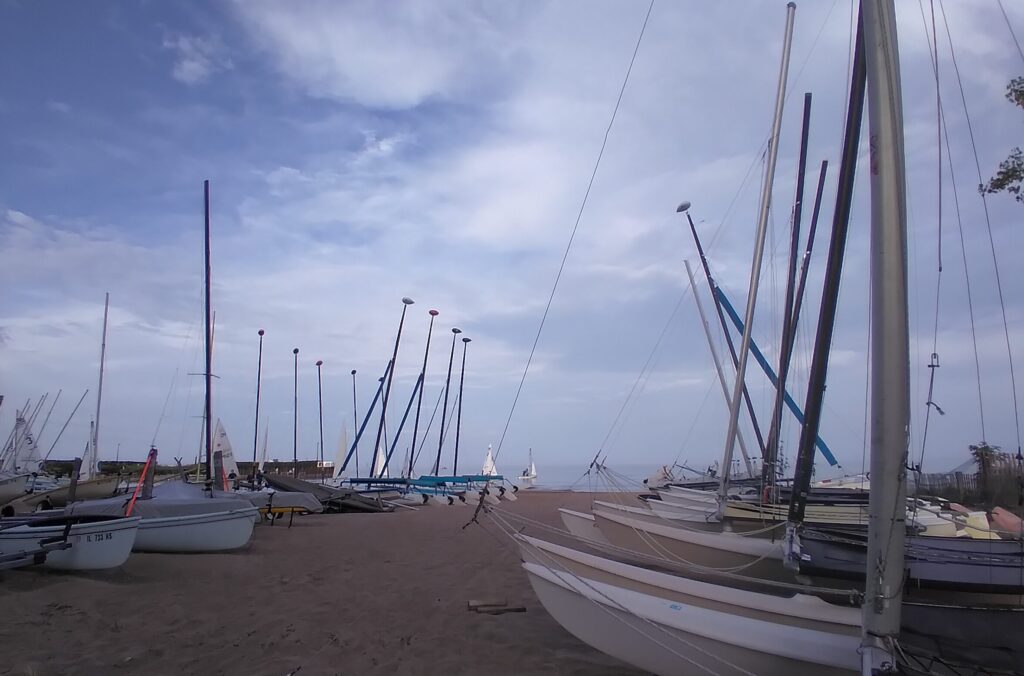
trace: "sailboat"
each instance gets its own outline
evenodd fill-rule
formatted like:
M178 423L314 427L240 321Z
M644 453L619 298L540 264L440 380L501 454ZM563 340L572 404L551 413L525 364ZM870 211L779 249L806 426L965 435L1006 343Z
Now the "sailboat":
M598 649L657 674L715 673L722 674L817 674L890 673L913 652L928 653L910 667L912 673L962 673L948 663L957 634L970 635L965 663L969 672L995 652L1003 662L997 667L1019 674L1022 666L998 640L1019 638L1020 611L994 612L949 604L925 604L904 602L905 487L909 421L909 343L907 325L906 218L900 90L895 40L895 9L891 0L862 0L850 101L862 100L866 80L870 96L872 163L872 314L871 485L864 595L860 609L822 601L837 592L805 587L811 596L748 574L750 567L702 566L696 561L676 561L673 574L595 556L531 538L519 537L526 574L545 608L574 635ZM857 144L847 143L843 153L856 156ZM606 546L607 551L634 556L632 551ZM860 116L851 105L847 126ZM695 579L702 575L718 578L714 584Z
M519 486L525 488L534 488L537 477L537 472L532 453L532 447L529 451L529 463L527 467L518 478Z
M235 481L239 476L239 470L230 441L223 426L222 422L218 417L216 425L214 439L214 451L221 453L223 472L223 484L217 488L227 491L231 490Z

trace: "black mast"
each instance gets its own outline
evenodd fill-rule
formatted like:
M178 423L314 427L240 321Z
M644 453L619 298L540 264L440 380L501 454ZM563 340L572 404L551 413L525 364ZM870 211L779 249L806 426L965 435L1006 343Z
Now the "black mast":
M717 284L711 274L708 262L693 221L689 213L690 203L685 201L677 208L677 212L685 212L711 293L731 357L734 368L738 366L738 357L729 326L723 312L717 291ZM763 460L765 456L765 442L756 417L747 386L744 381L742 392L743 397ZM728 473L730 469L726 467L721 470Z
M204 279L205 311L205 405L204 409L205 441L205 468L207 481L212 481L212 422L211 418L212 400L211 396L212 378L212 337L211 314L211 241L210 218L210 187L209 180L204 180L204 215L205 231L204 248L205 256Z
M795 200L792 215L790 251L785 299L783 310L783 328L781 340L779 366L777 376L777 389L772 412L762 471L762 485L766 486L774 484L778 454L783 402L795 333L796 325L793 319L795 313L794 299L797 271L797 259L799 255L800 229L802 213L812 97L810 93L805 92Z
M462 331L457 328L452 328L453 338L450 354L449 364L444 392L444 402L442 408L442 416L439 435L439 444L433 472L435 476L439 474L439 465L443 445L445 430L445 422L450 385L451 372L453 364L455 346L458 335Z
M259 425L259 415L261 388L262 349L265 332L262 328L258 330L259 342L258 364L255 413L254 447L253 456L252 481L256 482L256 475L258 464L258 458L257 454Z
M866 77L866 65L863 41L863 22L859 17L857 32L850 92L832 233L805 407L805 423L802 427L794 476L794 482L789 514L789 521L798 523L803 521L813 465L816 439L818 435L832 338L848 229L865 95Z
M425 376L434 320L439 313L436 309L429 310L430 319L422 369L420 376L420 385L416 410L412 442L409 457L408 478L412 478L418 431L423 393L425 386Z
M352 383L353 405L353 414L354 426L353 431L358 432L359 425L358 424L356 388L356 376L357 372L356 368L351 370ZM358 446L358 437L352 450L355 454L356 468L356 476L359 476L358 461L358 454L357 450Z
M404 324L404 320L408 306L415 302L411 299L405 296L402 300L403 304L403 308L402 312L391 361L391 367L387 375L387 379L383 395L381 416L377 434L373 449L373 461L371 468L370 476L372 477L375 470L378 449L385 426L387 405L394 375L401 336Z

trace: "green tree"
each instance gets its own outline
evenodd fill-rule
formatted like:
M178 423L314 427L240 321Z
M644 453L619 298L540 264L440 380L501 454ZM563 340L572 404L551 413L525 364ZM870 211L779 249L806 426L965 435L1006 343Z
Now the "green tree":
M1006 192L1014 196L1018 202L1024 203L1024 194L1022 194L1022 184L1024 184L1024 154L1020 147L1014 147L1008 157L1000 163L997 173L986 183L979 185L979 193L990 193ZM1006 98L1019 107L1024 108L1024 77L1016 77L1007 85Z

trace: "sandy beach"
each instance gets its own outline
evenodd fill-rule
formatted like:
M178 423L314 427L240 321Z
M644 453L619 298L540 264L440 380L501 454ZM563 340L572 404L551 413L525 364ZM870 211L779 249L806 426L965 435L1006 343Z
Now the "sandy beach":
M0 571L0 644L3 648L0 673L34 675L179 674L312 674L639 674L577 640L550 618L533 595L514 545L487 519L463 529L474 511L468 507L429 507L386 514L313 515L294 519L294 527L259 525L247 550L221 555L134 554L121 569L100 574L62 574L42 570ZM522 491L518 502L504 502L501 508L557 526L559 505L585 510L593 496L581 493ZM494 599L525 607L527 612L487 615L467 611L467 601Z

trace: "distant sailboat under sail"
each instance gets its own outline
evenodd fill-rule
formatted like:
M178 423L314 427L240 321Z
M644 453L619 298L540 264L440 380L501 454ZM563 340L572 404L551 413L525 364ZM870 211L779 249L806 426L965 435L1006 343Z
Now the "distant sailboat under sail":
M532 453L532 447L529 451L529 465L518 478L518 483L525 488L534 488L537 477L537 472Z

